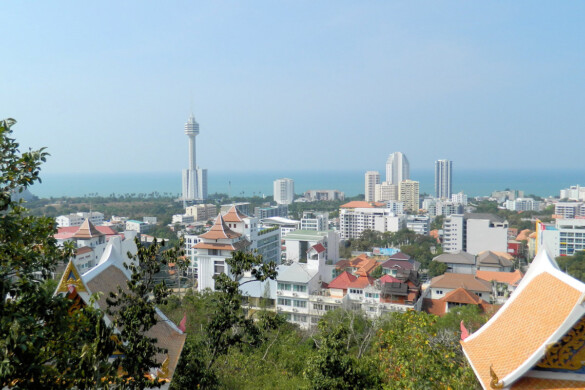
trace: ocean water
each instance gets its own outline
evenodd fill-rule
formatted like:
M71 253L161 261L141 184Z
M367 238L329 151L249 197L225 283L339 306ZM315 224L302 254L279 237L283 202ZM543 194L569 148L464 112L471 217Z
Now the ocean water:
M33 194L43 198L67 196L80 196L98 194L105 197L111 194L149 194L153 192L178 196L181 190L181 172L155 173L112 173L69 174L41 173L42 183L37 183L29 189ZM278 178L289 177L295 181L295 193L300 194L309 189L335 189L345 192L346 197L364 193L364 171L300 171L244 172L216 172L208 170L208 193L224 193L234 196L272 195L272 182ZM471 196L485 196L496 190L515 189L543 197L558 196L560 190L576 184L585 185L585 169L581 170L552 170L542 171L514 170L497 170L493 171L481 170L453 171L453 193L462 191ZM434 171L413 171L410 178L420 182L420 193L434 194Z

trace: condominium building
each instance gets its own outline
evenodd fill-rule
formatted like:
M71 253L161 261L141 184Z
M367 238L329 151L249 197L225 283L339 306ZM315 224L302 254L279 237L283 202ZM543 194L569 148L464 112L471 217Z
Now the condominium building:
M563 218L568 219L579 217L585 217L585 203L581 202L556 202L555 205L555 212L554 214Z
M396 152L391 154L388 158L386 165L386 183L397 185L403 181L410 179L410 173L409 164L408 160L404 154L400 152Z
M541 211L544 207L544 203L531 198L518 198L514 200L508 200L504 203L507 210L516 211Z
M408 215L406 218L406 228L413 231L418 234L424 235L428 235L430 230L430 217L425 215Z
M392 184L387 183L389 182L383 182L383 183L375 185L375 190L374 201L379 202L390 201L394 201L398 200L398 185Z
M318 213L311 211L304 211L301 221L301 230L314 230L319 231L328 230L328 216L322 213Z
M254 216L257 218L262 219L274 217L279 217L288 218L288 204L279 204L275 206L259 207L254 207Z
M444 222L443 229L443 251L450 253L456 253L460 251L464 251L476 255L483 251L488 250L500 252L507 252L508 240L508 222L493 214L478 214L455 214L447 217Z
M410 211L419 211L419 181L405 180L399 183L399 200L404 203L404 209Z
M395 232L401 229L404 225L404 215L397 215L383 203L368 202L362 201L353 201L340 206L340 227L341 239L346 240L352 238L358 238L364 230L375 230L380 232L384 232L388 231Z
M441 199L450 199L452 194L452 161L448 160L437 160L435 163L435 194L436 198Z
M282 178L274 181L273 186L273 194L274 200L277 204L282 205L288 205L293 203L294 197L294 183L293 179L287 178Z
M380 183L380 176L379 172L375 171L369 171L365 173L365 202L371 202L375 201L375 195L376 185Z
M539 247L543 246L551 257L566 256L570 256L574 255L576 251L581 251L585 250L585 219L581 218L569 219L560 218L562 219L556 219L554 224L540 224L537 240Z
M585 201L585 187L582 187L578 185L575 185L575 186L568 187L570 188L560 190L560 199L566 199L572 201Z
M344 200L345 196L344 192L336 190L309 190L304 193L305 200L314 201L323 201L340 200Z
M461 192L460 192L456 194L452 194L451 199L452 202L458 204L462 204L460 205L466 206L468 202L468 197L465 193Z
M197 204L199 205L194 205L186 208L185 214L193 216L195 221L207 221L213 219L217 216L217 207L212 204Z

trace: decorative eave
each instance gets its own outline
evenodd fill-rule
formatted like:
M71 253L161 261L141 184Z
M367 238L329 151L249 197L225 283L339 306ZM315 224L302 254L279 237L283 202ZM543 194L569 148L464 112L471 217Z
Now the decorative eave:
M66 293L70 292L70 287L75 287L75 290L79 293L90 293L87 287L83 281L79 272L74 264L72 260L70 260L65 270L57 288L54 294Z

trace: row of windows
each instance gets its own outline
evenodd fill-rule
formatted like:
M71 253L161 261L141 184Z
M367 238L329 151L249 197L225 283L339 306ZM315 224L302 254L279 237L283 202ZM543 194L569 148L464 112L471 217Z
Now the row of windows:
M323 310L328 311L335 310L336 308L336 306L324 304L313 304L313 309L316 310Z
M307 290L307 286L305 285L294 284L286 283L278 283L278 289L281 290L289 291L302 292L306 292Z
M349 289L349 292L352 294L362 294L363 290L359 289Z
M278 304L280 305L287 306L291 306L299 308L306 308L307 306L307 301L297 300L286 298L278 298Z

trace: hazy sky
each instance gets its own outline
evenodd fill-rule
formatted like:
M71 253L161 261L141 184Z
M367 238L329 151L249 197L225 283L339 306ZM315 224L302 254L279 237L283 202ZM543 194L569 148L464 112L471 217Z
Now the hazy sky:
M182 128L192 110L200 126L197 163L211 171L381 169L391 151L405 152L413 169L432 169L436 158L453 159L455 168L464 169L584 166L585 94L585 2L489 1L269 1L156 1L98 1L4 2L0 7L2 18L0 25L0 117L16 118L15 135L24 147L47 146L52 155L44 172L177 171L187 166L187 139Z

